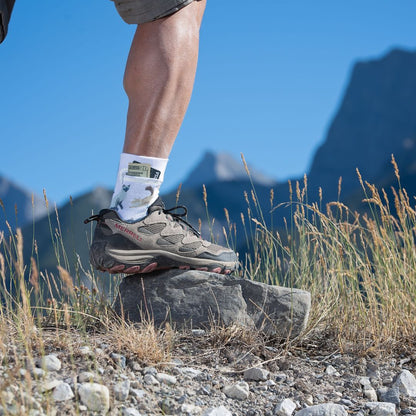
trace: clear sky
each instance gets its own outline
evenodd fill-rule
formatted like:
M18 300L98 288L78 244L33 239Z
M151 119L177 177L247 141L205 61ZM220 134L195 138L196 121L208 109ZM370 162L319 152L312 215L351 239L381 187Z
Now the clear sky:
M261 171L278 179L300 175L307 171L314 151L324 138L329 123L337 108L354 62L381 56L393 47L416 49L416 0L352 0L346 1L322 0L263 0L255 2L228 0L208 0L201 35L199 67L192 101L170 159L164 189L169 190L181 180L206 150L226 151L238 157L242 151L248 162ZM122 21L110 0L41 0L17 0L6 40L0 47L0 174L40 194L45 187L49 197L59 203L99 185L112 188L123 142L127 101L122 86L123 71L134 29Z

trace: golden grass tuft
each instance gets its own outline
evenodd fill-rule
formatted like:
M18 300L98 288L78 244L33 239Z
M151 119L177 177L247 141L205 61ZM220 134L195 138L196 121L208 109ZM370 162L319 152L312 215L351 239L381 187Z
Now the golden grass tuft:
M391 189L394 201L390 202L386 191L364 181L357 169L358 178L365 196L366 209L364 213L353 212L344 204L338 201L331 202L321 209L318 204L307 202L306 179L303 188L296 182L296 199L289 204L293 215L286 222L285 237L281 230L269 230L265 221L250 215L248 219L255 227L250 256L245 266L245 275L249 278L273 284L302 288L310 291L312 295L312 311L307 333L312 334L332 333L341 351L352 350L364 354L371 352L388 353L400 350L405 345L414 345L416 337L416 209L406 191L400 187L398 166L392 157L392 162L398 183L398 189ZM277 211L282 205L272 208Z

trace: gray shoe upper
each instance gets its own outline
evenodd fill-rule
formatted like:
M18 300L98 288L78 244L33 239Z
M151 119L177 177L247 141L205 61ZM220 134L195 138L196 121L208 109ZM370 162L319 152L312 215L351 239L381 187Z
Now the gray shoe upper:
M100 211L94 241L103 240L110 241L111 248L149 250L160 250L170 252L185 258L194 258L215 260L220 262L235 263L233 270L237 265L238 259L233 250L209 242L201 238L198 232L182 218L186 213L186 207L176 207L168 210L164 208L162 200L158 199L148 210L148 215L143 219L133 223L128 223L122 220L115 211L107 209ZM182 213L178 214L173 211L183 209ZM119 236L124 238L113 238Z

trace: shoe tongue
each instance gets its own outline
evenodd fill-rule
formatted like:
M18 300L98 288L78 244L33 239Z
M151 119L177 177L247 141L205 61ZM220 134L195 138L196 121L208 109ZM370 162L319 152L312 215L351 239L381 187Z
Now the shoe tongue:
M151 205L149 206L148 211L149 214L154 211L166 208L161 198L159 197L158 197L155 202Z

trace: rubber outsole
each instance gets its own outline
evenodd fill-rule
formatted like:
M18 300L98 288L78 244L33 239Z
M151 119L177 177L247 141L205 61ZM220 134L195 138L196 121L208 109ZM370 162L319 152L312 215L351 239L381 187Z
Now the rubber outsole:
M154 271L172 269L204 271L227 275L232 273L233 269L214 264L210 266L199 267L188 264L181 264L167 257L161 258L154 258L139 265L134 265L121 263L107 254L105 251L105 243L94 243L90 249L90 262L97 270L114 274L120 273L129 274L146 274Z

